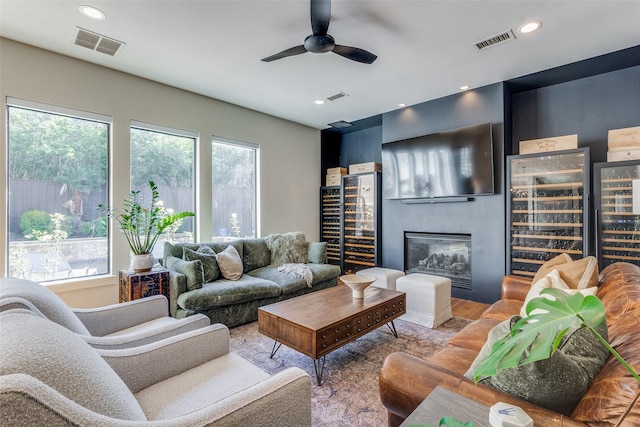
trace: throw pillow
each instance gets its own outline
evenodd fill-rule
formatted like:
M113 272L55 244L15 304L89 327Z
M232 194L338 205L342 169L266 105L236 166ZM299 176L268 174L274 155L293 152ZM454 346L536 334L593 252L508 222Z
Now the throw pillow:
M536 283L548 274L554 269L558 270L560 275L570 288L575 289L583 289L593 286L598 286L598 274L597 259L591 256L575 261L567 254L563 253L544 263L535 274L532 283Z
M526 297L521 309L520 314L521 317L527 317L526 308L527 304L533 299L540 296L541 291L546 288L553 288L560 289L570 294L574 294L579 292L586 296L587 295L596 295L598 288L594 286L584 289L572 289L560 276L558 270L554 269L546 276L532 285ZM545 297L551 299L551 296L545 295ZM539 310L534 310L532 314L537 312Z
M327 242L309 242L308 247L308 254L309 262L314 263L323 264L321 263L326 263L327 257Z
M219 278L220 272L215 253L212 249L207 246L203 245L196 251L183 247L183 254L182 258L187 261L201 260L203 267L204 283L209 283L214 281Z
M216 255L218 265L223 276L226 279L234 281L238 280L242 277L243 269L242 261L238 252L233 245L229 245L226 249Z
M288 263L306 263L308 258L308 251L306 239L304 234L300 232L291 232L283 234L274 234L268 235L265 239L268 247L271 253L271 265L280 265Z
M574 261L569 254L563 253L545 262L538 270L534 276L532 283L536 283L548 274L548 273L559 265Z
M178 272L186 276L187 284L187 288L189 291L202 288L204 281L204 271L202 263L200 260L187 261L170 255L166 260L167 263L166 267L171 270Z
M244 269L245 273L256 269L264 267L269 265L271 261L271 254L264 238L257 238L255 239L245 239L243 242L243 252L242 256Z
M480 378L479 382L495 389L554 411L567 415L571 413L580 400L595 377L602 368L609 356L609 350L586 328L572 328L564 336L556 352L546 359L516 367L504 369L491 377ZM490 331L486 342L465 376L471 379L476 368L490 353L493 345L510 331L512 326L521 318L515 316L499 324ZM595 330L607 340L607 325L605 321Z
M597 259L593 256L589 256L582 259L560 265L556 267L560 275L570 288L575 289L585 289L591 287L596 287L599 285L598 274L598 264Z

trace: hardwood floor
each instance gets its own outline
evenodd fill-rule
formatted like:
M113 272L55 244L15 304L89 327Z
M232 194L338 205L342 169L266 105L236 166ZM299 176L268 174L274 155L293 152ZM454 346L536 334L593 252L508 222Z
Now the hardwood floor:
M491 305L457 298L452 298L451 301L452 313L454 317L459 317L467 319L474 320L478 319L483 312Z

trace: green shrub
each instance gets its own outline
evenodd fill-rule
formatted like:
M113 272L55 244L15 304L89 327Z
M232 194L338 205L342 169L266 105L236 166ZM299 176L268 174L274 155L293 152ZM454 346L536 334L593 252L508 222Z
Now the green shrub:
M46 233L50 231L52 224L50 216L47 212L39 210L30 210L23 213L20 218L20 228L24 236L30 238L34 232Z
M90 237L105 237L107 234L107 223L105 218L99 218L91 221L83 222L81 225L81 230L84 235Z

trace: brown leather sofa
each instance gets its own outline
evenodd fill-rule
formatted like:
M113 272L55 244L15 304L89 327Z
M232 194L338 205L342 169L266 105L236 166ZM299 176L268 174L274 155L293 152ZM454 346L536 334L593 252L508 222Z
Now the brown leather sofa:
M426 397L435 387L439 385L488 406L500 401L512 403L524 409L533 418L535 426L640 426L640 384L612 355L569 417L508 395L486 386L476 384L463 376L468 369L483 345L490 329L501 321L518 314L531 284L531 280L513 276L506 276L503 281L501 299L489 307L478 320L471 323L449 340L445 348L427 360L422 360L401 352L393 353L387 357L382 367L379 382L381 399L388 411L388 427L399 426L404 420ZM605 305L609 339L612 346L636 371L640 371L640 267L626 263L615 263L602 270L599 278L600 283L597 295Z

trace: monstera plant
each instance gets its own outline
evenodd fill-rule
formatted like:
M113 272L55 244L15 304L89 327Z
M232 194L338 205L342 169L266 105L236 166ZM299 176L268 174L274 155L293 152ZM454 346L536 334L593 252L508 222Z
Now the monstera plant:
M185 212L171 213L165 216L161 215L164 211L160 202L159 192L156 185L153 181L149 181L151 193L151 199L148 206L142 206L142 197L139 191L131 191L124 201L122 209L111 209L101 204L97 208L106 215L116 220L129 245L134 257L132 268L137 271L149 271L153 263L152 251L160 235L167 229L177 222L195 215L191 212ZM141 258L135 259L135 255Z
M521 319L514 324L510 332L503 338L494 344L490 354L477 368L474 372L474 378L476 382L482 377L494 376L500 370L549 358L558 348L564 335L573 327L582 327L588 329L618 360L631 374L634 378L640 382L640 376L611 346L595 329L605 321L605 307L600 299L593 295L584 296L580 293L569 294L559 289L550 288L542 290L540 296L531 300L526 307L527 317ZM545 294L550 295L553 299L545 298ZM527 357L523 357L528 352Z

